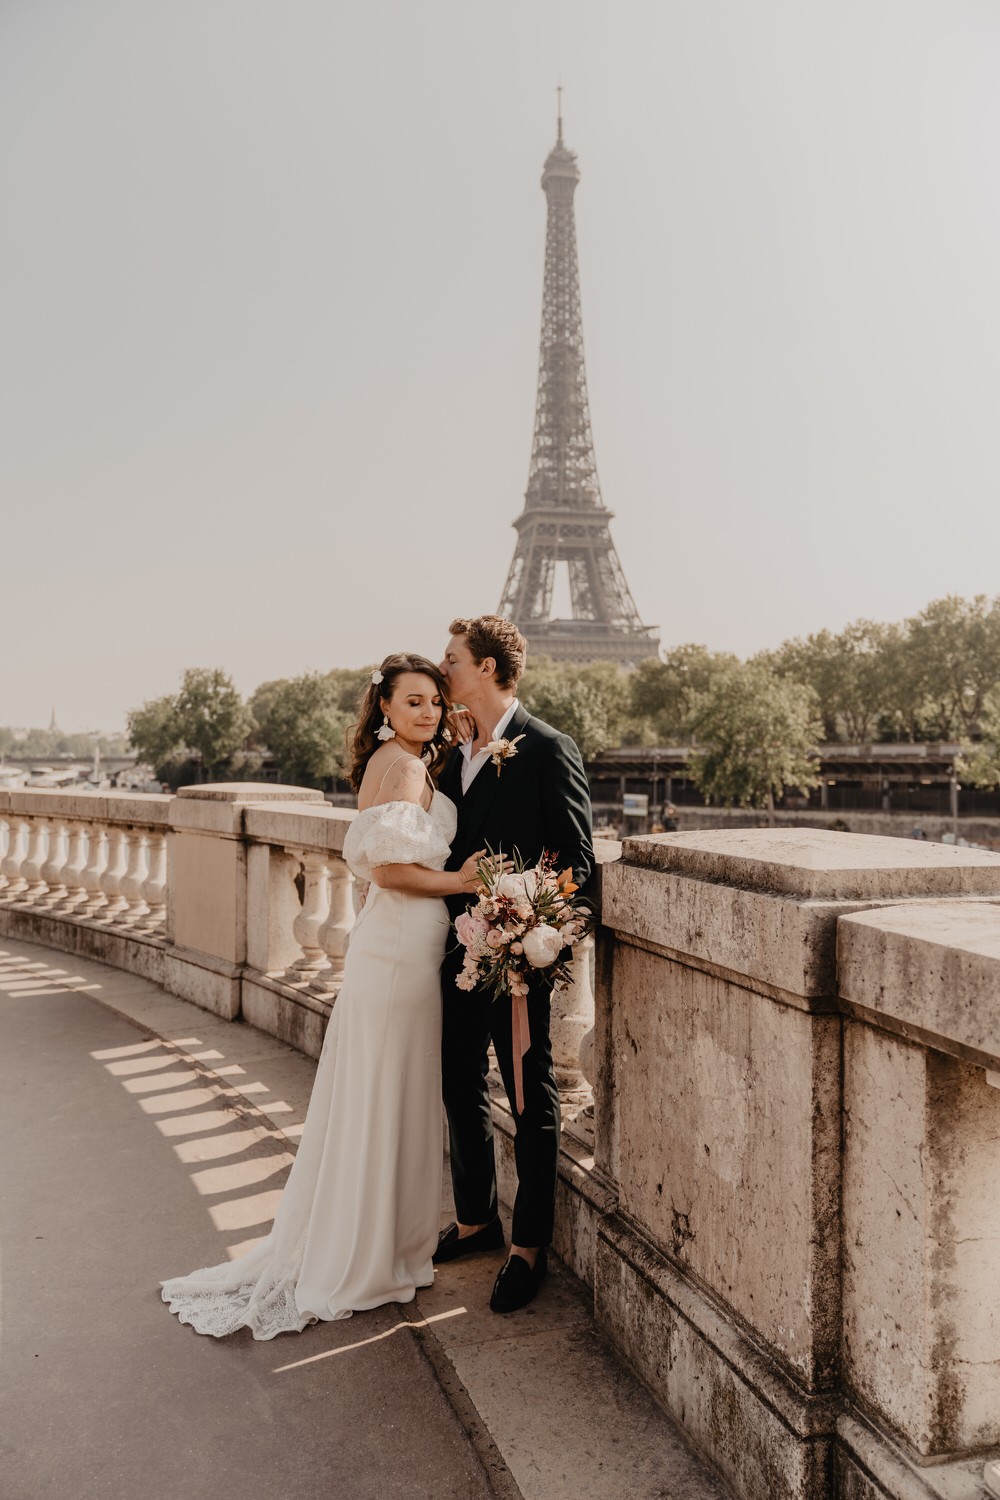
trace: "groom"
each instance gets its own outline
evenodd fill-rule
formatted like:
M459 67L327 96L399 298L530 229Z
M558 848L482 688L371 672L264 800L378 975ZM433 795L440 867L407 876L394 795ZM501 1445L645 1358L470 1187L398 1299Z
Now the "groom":
M531 1044L523 1060L523 1112L515 1108L510 996L495 999L482 987L466 993L455 986L465 952L455 941L443 963L443 1093L449 1124L456 1221L441 1232L434 1259L437 1265L480 1250L502 1248L504 1240L498 1213L491 1110L487 1087L488 1047L492 1039L515 1122L515 1159L518 1183L514 1206L510 1256L498 1276L489 1305L496 1312L511 1312L532 1300L546 1274L546 1251L552 1232L561 1115L549 1037L549 990L541 978L533 978L527 1001ZM525 666L526 642L512 622L497 616L454 620L441 669L454 701L465 705L477 723L475 739L453 750L439 783L458 808L457 833L447 868L456 870L469 855L484 846L532 866L546 849L557 858L558 867L572 866L574 882L582 888L593 868L592 819L589 788L576 742L528 713L517 700L516 688ZM494 757L487 745L502 738L515 746L507 757ZM466 897L447 901L453 921L466 907Z

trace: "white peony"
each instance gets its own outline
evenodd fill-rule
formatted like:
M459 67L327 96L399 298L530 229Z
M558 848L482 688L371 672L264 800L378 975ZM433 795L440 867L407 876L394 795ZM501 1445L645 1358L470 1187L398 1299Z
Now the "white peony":
M546 968L555 962L564 944L563 936L554 928L546 924L541 924L526 933L523 939L524 955L533 968Z
M514 901L521 902L530 901L537 889L537 873L533 869L522 873L509 872L501 877L496 888L498 895Z

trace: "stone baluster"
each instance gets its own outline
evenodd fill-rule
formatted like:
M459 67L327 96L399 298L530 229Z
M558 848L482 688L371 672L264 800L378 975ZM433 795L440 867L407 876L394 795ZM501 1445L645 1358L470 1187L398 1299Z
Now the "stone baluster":
M329 914L319 933L319 940L330 962L329 969L322 975L327 989L338 986L343 975L345 958L351 930L356 920L352 896L354 880L349 867L343 859L335 856L329 860L330 879L330 897Z
M293 922L293 935L303 951L303 956L291 965L287 975L293 980L315 981L329 966L329 962L318 937L327 919L329 908L329 873L326 857L317 853L306 853L301 857L305 882L302 909Z
M0 892L6 887L6 878L2 872L3 863L9 849L10 822L6 817L0 817Z
M133 927L140 923L149 911L143 892L147 871L148 838L145 831L136 829L129 834L129 854L127 870L121 881L121 893L127 903L127 907L120 916L119 925Z
M66 896L52 909L60 915L68 915L76 912L87 900L87 891L85 880L88 856L88 834L86 825L81 822L76 822L70 825L67 860L63 875L66 888Z
M108 925L117 925L121 914L127 909L128 903L121 889L121 883L127 873L129 837L125 829L111 826L108 830L108 848L107 861L100 883L106 899L106 903L98 916L97 920Z
M568 966L572 981L567 986L553 990L551 1001L550 1031L555 1076L559 1090L576 1091L584 1087L584 1077L580 1066L581 1044L594 1025L594 993L591 975L591 962L594 944L589 936L575 946L573 959Z
M167 863L167 843L165 834L154 832L148 835L148 873L143 886L142 895L147 907L147 915L137 924L138 930L149 933L164 925L166 914Z
M6 854L0 866L0 872L5 882L0 897L2 901L17 900L28 885L22 873L22 867L25 856L24 825L23 819L18 815L11 815L8 820L8 845Z
M21 902L35 904L47 889L45 881L41 878L41 871L45 861L48 820L44 818L35 818L29 825L28 851L21 869L26 882L26 886L20 898Z
M108 852L108 842L106 826L100 823L94 823L89 830L88 851L88 862L84 872L85 900L78 909L78 915L91 918L107 904L107 898L102 887L102 877L106 865Z
M49 824L48 853L40 873L41 878L46 883L47 891L40 899L38 905L49 912L63 901L67 894L65 875L69 851L68 827L64 818L58 816Z

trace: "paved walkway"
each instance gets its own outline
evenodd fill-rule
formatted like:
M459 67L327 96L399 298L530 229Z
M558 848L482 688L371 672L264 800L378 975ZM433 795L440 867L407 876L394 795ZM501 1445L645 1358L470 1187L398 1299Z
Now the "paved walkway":
M202 1338L175 1322L159 1299L157 1280L237 1254L267 1230L304 1118L315 1064L246 1025L222 1022L141 979L19 941L0 939L0 1092L5 1146L0 1184L0 1351L0 1470L5 1500L293 1500L322 1495L344 1500L480 1500L724 1500L726 1490L705 1471L673 1424L610 1354L594 1327L584 1292L558 1267L536 1304L507 1319L491 1315L486 1304L499 1255L445 1267L410 1308L389 1307L259 1345L243 1332L221 1342Z

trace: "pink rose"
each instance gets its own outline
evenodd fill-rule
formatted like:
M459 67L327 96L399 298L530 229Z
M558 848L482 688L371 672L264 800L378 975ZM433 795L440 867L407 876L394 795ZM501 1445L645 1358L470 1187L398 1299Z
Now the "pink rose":
M464 912L457 917L455 923L456 934L461 944L467 949L469 954L476 955L483 954L489 929L487 923L475 913Z
M504 934L500 931L495 929L489 931L486 935L485 940L486 944L492 949L496 949L502 946L504 941Z

